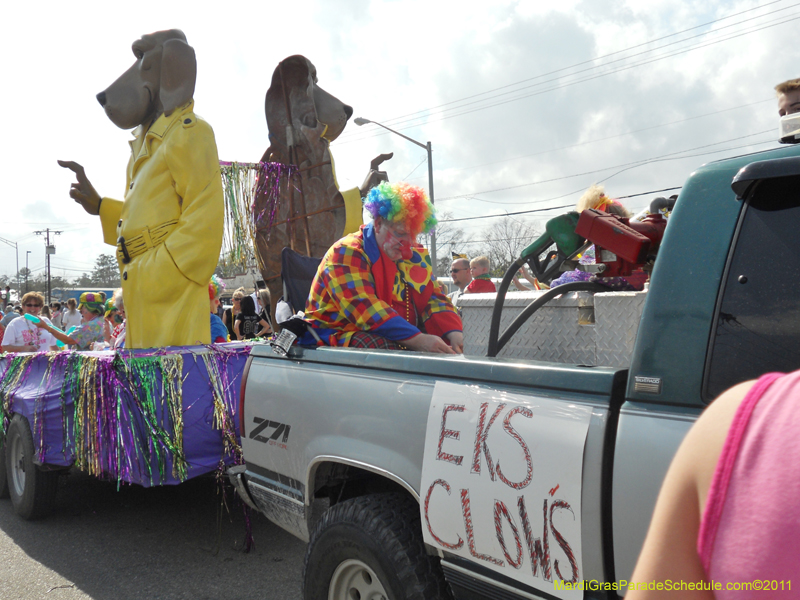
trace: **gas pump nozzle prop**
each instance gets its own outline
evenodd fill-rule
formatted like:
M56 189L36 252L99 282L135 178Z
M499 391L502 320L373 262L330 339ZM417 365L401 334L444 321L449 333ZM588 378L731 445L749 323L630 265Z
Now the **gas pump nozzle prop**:
M601 277L625 276L647 264L650 256L655 253L662 239L667 222L661 214L652 214L639 221L634 221L594 209L586 209L581 214L574 232L595 245L596 274Z
M523 264L528 264L532 274L537 280L543 283L548 283L559 274L562 263L569 257L576 253L583 245L585 240L575 232L580 215L576 212L570 212L549 220L545 225L546 232L524 250L515 264L514 274ZM545 256L541 257L544 252L555 244L556 250L548 252Z
M593 281L572 282L551 289L540 296L523 309L500 336L500 323L505 297L512 280L518 269L527 262L533 274L540 282L549 283L559 272L577 267L596 273L600 278L626 275L650 263L662 239L667 222L661 214L650 214L641 221L633 221L594 209L586 209L582 213L572 212L551 219L546 226L546 233L525 249L522 254L507 270L498 288L490 325L487 356L494 357L529 317L553 297L574 291L588 291L592 293L609 290L604 286ZM595 245L595 265L579 265L573 259L591 244ZM549 249L555 244L556 250Z

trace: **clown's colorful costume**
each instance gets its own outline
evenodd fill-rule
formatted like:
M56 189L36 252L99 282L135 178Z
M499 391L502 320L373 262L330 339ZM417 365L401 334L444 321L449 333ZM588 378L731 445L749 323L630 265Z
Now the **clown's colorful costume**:
M334 244L323 258L313 282L305 313L305 320L311 324L323 342L333 346L348 346L355 332L367 331L393 341L406 340L420 333L423 328L425 333L442 337L451 332L463 330L461 319L433 275L430 258L426 250L420 246L412 248L412 258L395 263L382 253L376 240L374 225L368 224ZM299 342L311 346L317 342L307 333Z

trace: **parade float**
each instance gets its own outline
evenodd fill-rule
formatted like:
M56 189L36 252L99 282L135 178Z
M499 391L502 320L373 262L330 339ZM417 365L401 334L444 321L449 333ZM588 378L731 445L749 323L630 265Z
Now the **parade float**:
M134 130L123 201L101 196L93 187L80 164L58 161L77 175L69 195L89 213L100 217L105 243L115 245L127 315L125 350L21 352L0 355L0 454L0 497L10 497L18 515L26 519L42 518L53 509L59 476L74 467L115 483L149 486L172 485L242 463L238 401L242 376L253 342L210 343L207 284L221 257L231 266L255 259L275 298L280 296L280 250L285 246L319 258L337 238L361 225L360 189L339 192L328 146L342 131L353 110L317 86L314 66L302 56L289 57L277 66L267 97L266 110L272 144L258 164L219 161L212 128L194 113L195 56L182 31L170 30L146 35L133 43L134 65L97 97L110 120L120 128ZM375 164L363 185L367 187L385 178Z
M173 485L216 470L222 466L242 463L237 416L238 393L250 346L240 342L214 346L178 347L149 350L82 352L74 351L7 354L0 359L0 391L5 455L2 492L13 501L16 512L26 520L44 516L53 508L59 475L73 466L103 479L146 486Z

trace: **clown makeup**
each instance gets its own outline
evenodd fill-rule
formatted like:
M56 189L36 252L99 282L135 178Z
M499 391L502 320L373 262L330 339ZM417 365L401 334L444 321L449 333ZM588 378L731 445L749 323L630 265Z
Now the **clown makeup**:
M391 260L396 262L402 259L407 260L411 258L411 246L415 240L415 236L408 232L404 225L400 223L391 223L381 220L381 229L385 230L384 239L381 247L384 252Z

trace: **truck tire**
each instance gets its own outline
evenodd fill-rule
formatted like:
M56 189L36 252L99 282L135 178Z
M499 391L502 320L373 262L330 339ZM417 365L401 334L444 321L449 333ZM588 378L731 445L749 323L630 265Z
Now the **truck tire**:
M438 558L427 554L422 540L419 507L412 499L401 494L388 493L371 495L347 500L335 505L324 514L311 535L304 562L304 600L350 600L354 598L396 600L450 600L452 594L445 580Z
M5 438L0 441L0 499L9 499L9 491L5 455Z
M59 471L45 471L35 465L33 461L35 451L31 432L27 418L17 414L11 421L6 435L5 446L5 461L10 498L16 513L24 519L31 520L43 517L50 513L54 505L58 485Z

